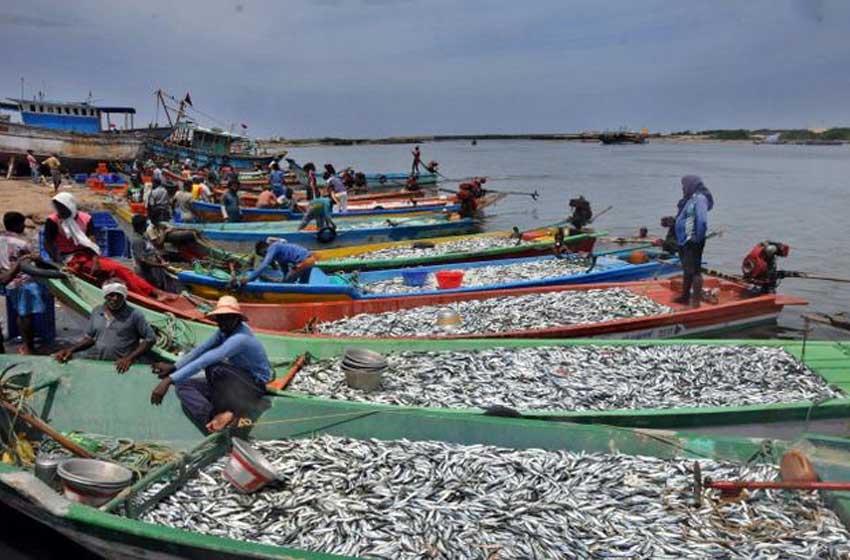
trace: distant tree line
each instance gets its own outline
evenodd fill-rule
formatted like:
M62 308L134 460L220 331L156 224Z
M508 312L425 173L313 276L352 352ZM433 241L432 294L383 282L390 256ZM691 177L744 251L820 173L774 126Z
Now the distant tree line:
M806 129L758 129L754 130L744 129L719 129L705 130L693 132L689 130L673 133L673 135L699 135L718 140L749 140L759 137L766 137L778 133L780 141L787 142L795 142L811 140L825 140L829 141L836 140L850 142L850 127L838 127L828 129L823 132L819 133Z

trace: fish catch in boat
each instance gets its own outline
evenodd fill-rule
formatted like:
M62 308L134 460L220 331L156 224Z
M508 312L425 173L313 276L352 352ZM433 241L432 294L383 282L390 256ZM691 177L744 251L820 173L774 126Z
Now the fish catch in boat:
M444 255L449 253L470 252L476 252L491 249L516 246L525 242L509 237L483 236L480 237L430 244L426 240L421 242L400 247L390 247L373 251L356 254L349 257L327 261L331 263L339 261L355 260L381 260Z
M144 517L145 521L210 535L321 552L369 558L457 558L466 559L501 558L806 558L837 559L850 556L850 535L837 516L825 506L816 492L784 494L777 491L756 490L745 502L719 504L708 498L698 508L694 503L690 460L530 449L516 450L485 445L465 445L428 441L383 441L324 436L316 438L254 443L285 482L282 488L267 488L253 495L238 494L220 475L227 458L210 466ZM701 473L715 479L772 479L779 473L774 465L742 465L700 459Z
M510 349L500 348L472 351L408 352L388 355L381 390L368 393L347 387L339 358L321 360L306 366L294 377L289 389L311 395L341 400L363 401L408 406L472 408L500 405L528 411L599 410L755 405L836 397L843 395L781 348L742 346L663 345L659 346L577 346Z
M366 313L316 325L317 331L323 334L358 336L418 336L460 334L489 333L523 330L536 330L572 324L585 324L670 313L672 309L649 298L622 288L612 288L570 292L554 292L463 301L441 306L427 306L375 314ZM443 326L437 323L438 312L446 307L459 313L461 324Z
M562 259L549 258L520 262L516 262L463 269L463 275L462 287L468 287L508 283L543 279L553 277L579 274L587 271L590 266L590 261L582 258L570 259ZM438 285L434 274L429 274L424 286L411 286L405 285L401 277L367 283L362 286L363 291L367 293L402 293L438 290Z

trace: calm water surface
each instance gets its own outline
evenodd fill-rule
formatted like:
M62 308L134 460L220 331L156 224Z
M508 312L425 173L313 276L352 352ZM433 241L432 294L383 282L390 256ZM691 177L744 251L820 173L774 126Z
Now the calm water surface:
M512 196L490 209L487 229L527 228L564 219L569 198L582 194L590 200L597 212L610 205L615 207L593 225L616 235L635 235L640 226L647 226L652 234L665 235L659 224L661 216L674 214L681 191L679 178L687 173L700 175L715 197L715 207L709 216L710 228L723 230L723 236L710 240L704 255L708 267L739 274L741 262L752 246L766 238L791 244L791 254L781 264L784 269L850 277L850 224L850 148L843 146L773 146L746 144L655 144L619 146L569 142L525 141L480 141L476 147L467 142L423 143L423 161L436 160L447 177L489 176L488 187L539 192L541 196L535 204L530 197ZM850 299L850 284L790 279L783 282L779 291L809 300L809 307L790 307L781 315L778 328L760 329L746 333L751 336L799 337L803 323L799 314L805 310L831 312L846 310ZM338 167L349 165L369 171L401 171L409 169L412 145L292 148L289 155L300 162L333 163ZM817 327L813 335L822 338L847 338L838 330Z

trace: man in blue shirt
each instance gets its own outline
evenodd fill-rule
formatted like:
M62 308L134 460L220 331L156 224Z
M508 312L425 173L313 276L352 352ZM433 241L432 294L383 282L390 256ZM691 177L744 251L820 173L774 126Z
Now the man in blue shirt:
M278 163L272 163L269 179L269 184L276 197L281 197L285 195L284 182L284 172L280 170Z
M683 271L683 292L674 302L699 306L702 295L703 280L701 275L702 257L707 231L707 214L714 206L713 196L703 183L700 177L693 175L688 175L681 178L683 196L678 203L678 213L675 219L674 230L679 250L680 260Z
M206 315L216 321L219 330L209 339L173 364L158 362L153 365L153 371L162 379L150 396L151 404L159 405L173 383L175 387L185 413L201 431L214 432L219 431L235 423L242 417L254 419L270 405L264 397L265 387L272 377L272 369L263 346L246 324L238 302L233 296L223 296L219 300L215 309ZM204 377L194 377L203 369Z
M315 256L308 250L296 244L288 243L283 239L268 238L269 240L256 242L255 252L264 258L259 266L247 275L236 282L238 288L261 277L264 272L276 265L284 272L283 282L295 282L303 284L308 283L311 271L316 261Z

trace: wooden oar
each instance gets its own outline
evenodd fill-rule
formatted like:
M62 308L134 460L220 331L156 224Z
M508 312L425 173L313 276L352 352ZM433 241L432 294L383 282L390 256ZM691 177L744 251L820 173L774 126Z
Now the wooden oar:
M50 437L60 445L78 457L89 458L95 458L95 455L75 442L64 436L41 419L23 410L20 410L11 404L3 400L0 400L0 406L11 414L25 422L37 430Z
M490 192L499 194L514 195L520 195L529 196L536 201L540 196L537 190L531 193L522 191L508 191L498 190L487 188L482 190L486 192ZM456 195L457 191L452 190L448 189L439 188L438 191L443 192L454 194Z

